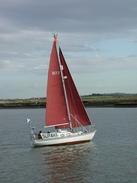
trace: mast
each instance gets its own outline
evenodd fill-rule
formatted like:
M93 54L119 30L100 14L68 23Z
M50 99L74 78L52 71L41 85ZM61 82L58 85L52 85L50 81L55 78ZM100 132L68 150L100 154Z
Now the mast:
M56 42L56 46L58 58L60 69L61 74L61 78L63 86L64 93L66 105L67 113L70 126L71 130L72 129L72 125L70 112L68 100L67 95L65 84L64 79L66 79L65 76L64 77L62 70L63 72L63 65L61 63L59 55L59 47L57 43L57 36L58 35L54 34L54 38Z

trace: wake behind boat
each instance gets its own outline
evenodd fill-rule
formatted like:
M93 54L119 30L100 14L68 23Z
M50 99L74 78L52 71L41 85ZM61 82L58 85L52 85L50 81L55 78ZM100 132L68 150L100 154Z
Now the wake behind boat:
M46 111L45 128L45 132L39 132L39 134L35 133L31 125L30 120L28 120L31 128L31 137L33 145L36 146L56 145L67 144L79 143L86 142L92 140L96 132L93 128L93 126L89 118L82 102L75 85L67 65L61 49L58 44L57 36L55 34L52 49L50 57L50 61L48 73L47 95L46 104Z

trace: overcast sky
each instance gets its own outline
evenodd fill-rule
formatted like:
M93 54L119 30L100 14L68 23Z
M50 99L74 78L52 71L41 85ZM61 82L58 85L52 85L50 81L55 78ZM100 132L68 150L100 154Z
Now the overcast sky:
M0 98L17 98L40 97L44 97L46 93L47 72L53 37L53 33L58 33L59 41L68 65L80 94L105 93L116 92L137 93L137 0L38 0L0 0Z

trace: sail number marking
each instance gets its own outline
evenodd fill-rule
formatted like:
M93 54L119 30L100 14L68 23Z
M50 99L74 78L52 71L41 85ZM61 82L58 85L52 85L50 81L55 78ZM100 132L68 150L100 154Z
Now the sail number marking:
M60 71L52 71L52 75L55 76L56 75L60 75Z

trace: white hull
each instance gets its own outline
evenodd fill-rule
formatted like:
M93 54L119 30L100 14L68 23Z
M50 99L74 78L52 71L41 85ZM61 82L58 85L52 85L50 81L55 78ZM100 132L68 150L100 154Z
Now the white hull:
M37 139L33 138L32 140L33 146L37 147L42 146L58 145L69 144L81 143L90 141L92 140L94 136L96 131L91 132L87 132L85 133L81 131L79 132L72 133L70 132L60 132L56 133L56 136L54 137L44 137L44 135L47 135L47 133L43 134L43 139Z

